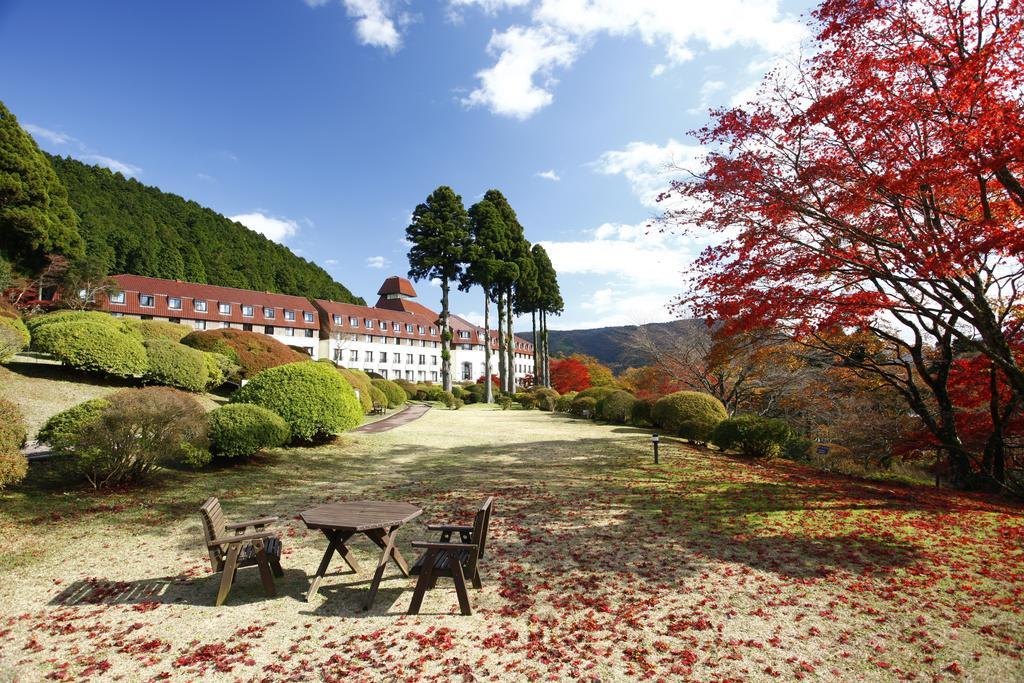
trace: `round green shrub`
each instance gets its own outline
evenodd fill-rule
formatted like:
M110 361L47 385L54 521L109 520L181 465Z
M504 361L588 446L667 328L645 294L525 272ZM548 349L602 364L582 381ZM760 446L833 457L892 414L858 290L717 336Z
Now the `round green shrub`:
M377 386L371 385L370 392L373 403L384 408L388 408L388 399L386 394L379 388Z
M597 402L609 395L618 389L614 387L608 386L597 386L593 387L590 387L577 393L576 398L593 398Z
M652 413L654 402L652 399L638 399L631 405L630 416L630 422L636 426L647 426L653 424L652 419Z
M416 385L404 379L397 378L393 381L401 387L406 394L406 400L411 400L415 398L416 394Z
M592 418L596 416L597 400L592 396L587 396L581 397L577 396L572 403L570 412L574 415L588 418Z
M387 399L387 404L389 408L397 408L408 400L406 392L396 383L387 379L376 379L372 381L372 385L376 387L386 395Z
M332 366L320 363L298 362L263 370L232 395L232 403L250 403L265 407L280 415L290 427L292 438L307 441L340 433L357 425L362 421L363 410L351 386Z
M146 348L137 336L125 333L117 326L89 321L56 322L39 327L33 333L33 349L51 354L72 368L92 372L99 372L121 377L141 376L146 372L148 365Z
M0 399L0 452L11 451L19 451L25 441L27 433L23 417L17 406L13 403L5 399Z
M106 399L98 398L85 401L52 416L39 431L36 438L41 443L46 443L57 452L66 452L72 439L88 425L97 420L110 405Z
M209 384L210 374L207 360L203 352L165 338L156 338L144 342L148 356L148 368L144 377L149 383L172 387L194 392L204 391Z
M325 359L325 363L336 368L341 375L357 393L357 397L364 415L369 414L372 410L373 399L371 393L372 382L366 373L359 370L335 366L331 361Z
M456 398L464 400L466 391L462 387L458 386L453 386L452 391L453 394Z
M611 393L598 401L596 406L597 416L604 421L616 424L625 424L631 415L632 407L637 400L632 394L624 390L619 390Z
M718 423L711 436L711 442L723 450L737 450L745 456L752 457L774 458L781 454L785 445L793 435L788 425L782 420L751 415L745 415L724 420Z
M509 410L513 403L512 399L508 396L503 394L498 396L497 400L497 404L500 406L502 410Z
M557 402L560 397L559 393L553 389L545 387L534 387L531 392L535 398L535 406L542 411L551 412L555 410Z
M133 319L124 319L124 323L128 329L139 335L143 340L162 339L178 342L193 331L191 327L181 324L164 321Z
M484 403L486 396L486 386L483 384L473 384L465 387L464 401L469 404L478 403ZM498 394L495 390L494 395Z
M453 409L455 406L456 398L453 392L447 391L442 390L441 395L441 402L449 409Z
M805 462L811 460L811 450L814 445L812 440L802 435L794 434L786 441L783 447L782 456L787 459L800 462Z
M659 398L652 409L652 420L656 426L693 442L706 443L717 424L729 417L726 409L718 399L708 394L690 391L681 391Z
M209 434L212 452L216 455L224 457L248 457L263 449L277 447L287 443L291 435L289 427L285 420L271 410L258 405L240 403L226 405L216 409L209 414Z
M31 339L31 335L27 326L19 317L13 317L0 313L0 326L9 328L16 332L22 341L22 348L27 347L30 343Z
M572 404L578 393L574 391L570 391L560 396L557 400L555 406L555 411L563 413L569 413L571 410Z
M64 310L31 317L24 322L32 336L44 327L54 324L70 322L88 322L106 325L126 333L130 331L126 323L127 319L116 317L101 311L80 311Z
M18 450L0 450L0 490L2 490L7 486L18 483L24 480L27 475L28 469L28 462L27 457Z

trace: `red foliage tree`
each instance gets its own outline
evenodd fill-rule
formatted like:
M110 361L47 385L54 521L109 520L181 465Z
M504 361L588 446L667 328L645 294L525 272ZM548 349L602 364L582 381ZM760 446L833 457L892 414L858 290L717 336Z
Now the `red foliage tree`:
M580 391L591 386L589 370L585 364L576 358L551 358L550 363L550 379L553 388L561 394L573 391Z
M500 387L500 379L498 375L492 373L491 378L492 383L496 387ZM484 375L481 375L476 382L478 384L483 384L485 380Z
M1024 185L1024 106L1019 95L1024 89L1024 0L966 5L934 0L827 0L814 14L816 41L811 57L770 73L751 106L716 112L714 123L696 134L710 150L704 171L672 188L678 204L667 217L702 232L717 231L726 238L698 259L692 291L678 302L699 314L743 328L785 326L798 337L816 344L839 329L869 332L886 346L880 362L865 362L862 349L844 357L896 385L963 472L966 455L954 422L947 385L953 345L984 354L998 368L1017 397L1024 397L1024 370L1010 349L1022 332L1018 293L1024 285Z

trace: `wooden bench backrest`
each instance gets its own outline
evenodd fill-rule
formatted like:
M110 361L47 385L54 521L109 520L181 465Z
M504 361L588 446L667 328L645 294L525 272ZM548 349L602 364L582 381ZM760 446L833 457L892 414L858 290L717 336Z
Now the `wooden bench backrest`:
M206 543L210 556L213 571L219 571L219 565L223 560L223 554L219 547L209 545L214 539L223 538L225 534L225 521L219 501L216 497L209 497L199 509L203 522L203 526Z
M474 574L478 560L484 556L485 552L489 522L493 504L493 497L488 497L476 514L474 520L471 542L476 544L477 548L471 555L467 567L467 573L471 576Z

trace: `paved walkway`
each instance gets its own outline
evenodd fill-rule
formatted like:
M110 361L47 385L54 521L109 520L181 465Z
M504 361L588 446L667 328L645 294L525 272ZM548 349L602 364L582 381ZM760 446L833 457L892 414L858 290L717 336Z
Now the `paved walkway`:
M354 432L369 433L377 433L389 431L413 421L417 419L430 410L430 405L412 404L407 407L403 410L393 415L355 429Z

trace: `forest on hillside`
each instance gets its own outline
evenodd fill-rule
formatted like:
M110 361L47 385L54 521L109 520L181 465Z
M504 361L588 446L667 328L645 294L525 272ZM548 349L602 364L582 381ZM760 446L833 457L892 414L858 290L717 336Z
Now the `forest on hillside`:
M333 279L323 268L294 254L291 250L198 203L127 178L104 167L88 165L71 158L46 155L67 191L70 204L80 219L78 230L85 242L87 254L103 261L109 274L126 273L311 297L363 304L364 300Z

